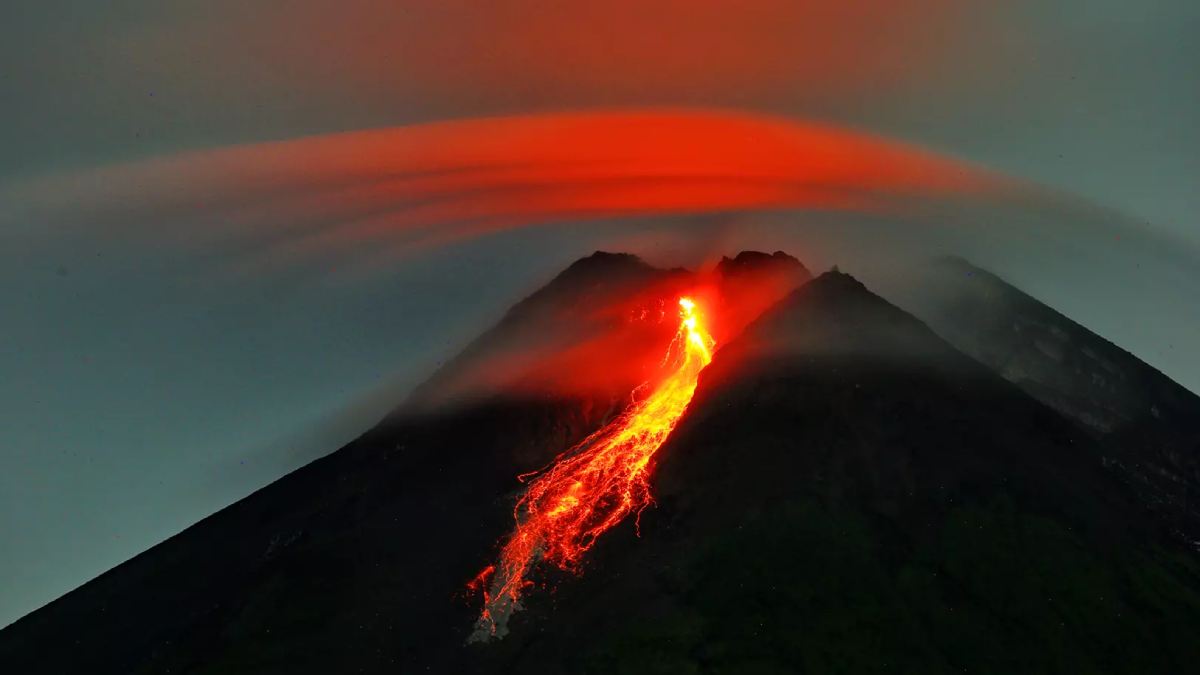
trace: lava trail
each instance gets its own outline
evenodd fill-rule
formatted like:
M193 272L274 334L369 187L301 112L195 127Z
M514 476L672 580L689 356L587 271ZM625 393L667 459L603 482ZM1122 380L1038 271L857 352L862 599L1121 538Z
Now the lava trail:
M483 570L469 585L470 590L483 592L484 608L470 640L481 641L505 635L507 620L532 582L526 577L540 560L567 571L577 571L583 555L599 536L633 513L639 513L652 502L649 487L649 464L652 457L673 430L692 399L700 372L710 363L715 345L693 300L685 297L680 298L680 326L663 362L671 366L670 373L647 396L631 405L621 416L557 458L551 465L535 476L514 508L515 528L503 546L498 563Z

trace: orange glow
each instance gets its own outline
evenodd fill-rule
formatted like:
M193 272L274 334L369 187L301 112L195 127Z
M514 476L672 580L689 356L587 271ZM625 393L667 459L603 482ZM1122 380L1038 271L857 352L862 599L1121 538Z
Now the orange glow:
M130 33L124 56L129 70L177 78L176 86L196 87L196 94L228 105L258 90L295 92L294 96L314 96L326 106L337 100L370 110L415 111L428 116L524 106L573 106L646 100L716 100L772 107L869 95L873 102L895 87L906 91L937 78L977 76L982 66L990 77L1004 72L1013 46L1001 40L1024 13L1007 3L933 0L830 2L826 0L608 0L604 2L547 2L536 0L343 0L333 9L326 3L302 0L288 3L260 3L234 20L168 22L165 17ZM310 35L320 35L322 49L312 49ZM972 58L971 68L952 68L965 57ZM987 44L989 58L981 64L980 46ZM231 82L256 89L230 89Z
M147 234L199 242L243 239L243 259L229 263L238 271L258 272L275 265L293 265L339 253L357 253L383 267L431 247L533 225L634 216L789 209L897 212L926 200L997 198L1016 186L1010 181L977 167L910 145L845 128L747 112L677 107L559 112L438 122L201 151L51 177L0 188L0 200L29 221L106 227L106 234L144 227Z
M638 514L652 502L648 481L652 457L673 430L692 399L700 373L711 361L715 343L695 302L690 297L679 298L680 324L664 360L672 369L647 397L634 403L623 415L560 456L531 482L513 509L516 526L503 547L498 565L486 567L468 586L469 590L483 592L484 608L471 640L483 640L506 633L505 623L532 582L527 577L535 564L543 561L566 571L578 572L583 555L592 547L598 537L633 513Z

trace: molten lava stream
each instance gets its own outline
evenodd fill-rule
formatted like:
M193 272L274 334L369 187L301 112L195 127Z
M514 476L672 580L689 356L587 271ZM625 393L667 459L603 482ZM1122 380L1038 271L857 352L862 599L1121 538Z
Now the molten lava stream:
M699 374L710 362L715 342L703 325L693 300L680 298L680 326L663 362L673 364L673 370L648 396L632 405L621 416L560 456L530 484L514 508L515 528L503 547L499 563L484 569L468 587L473 591L483 591L484 608L471 638L472 642L505 635L508 616L518 607L522 593L531 584L526 575L539 560L569 571L577 571L582 557L599 536L633 512L639 513L651 503L648 466L651 458L673 430L693 397Z

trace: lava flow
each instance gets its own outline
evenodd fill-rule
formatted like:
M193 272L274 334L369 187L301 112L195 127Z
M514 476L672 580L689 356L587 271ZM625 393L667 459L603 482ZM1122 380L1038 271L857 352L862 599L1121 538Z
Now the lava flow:
M649 395L634 404L618 418L566 452L532 481L513 509L516 526L503 547L498 564L484 569L469 586L470 590L483 592L484 608L470 640L481 641L505 635L508 616L518 607L523 592L533 583L526 577L537 562L544 561L566 571L578 571L583 554L591 548L597 538L632 513L639 513L652 502L648 482L650 460L675 427L693 397L699 374L711 361L714 343L693 300L680 297L680 326L663 362L673 368Z

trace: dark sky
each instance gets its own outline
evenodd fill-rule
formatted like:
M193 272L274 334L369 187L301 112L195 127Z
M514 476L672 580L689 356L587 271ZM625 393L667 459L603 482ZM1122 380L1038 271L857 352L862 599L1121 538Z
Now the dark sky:
M1200 86L1199 5L1189 0L864 1L855 3L784 0L612 0L606 3L453 0L235 1L61 0L6 3L0 10L0 189L19 198L28 181L192 150L448 118L598 106L673 105L733 107L844 124L915 143L1074 195L1085 207L1041 213L978 212L970 230L888 230L913 253L959 250L1028 288L1195 390L1200 386L1200 363L1183 346L1200 342L1190 248L1199 245ZM65 228L14 212L0 214L0 525L3 625L359 432L403 390L519 298L574 259L600 246L642 249L664 262L694 262L716 246L789 246L814 268L863 257L878 223L807 215L808 230L783 232L778 224L797 214L649 219L542 227L428 251L361 275L354 255L331 254L303 267L226 275L236 249L192 246L178 232L205 224L153 220L114 230L67 196L62 206L78 220Z

